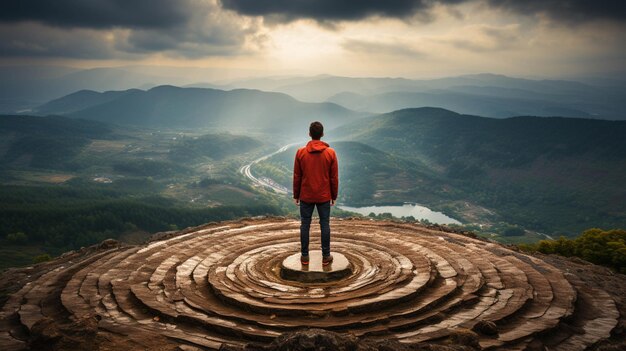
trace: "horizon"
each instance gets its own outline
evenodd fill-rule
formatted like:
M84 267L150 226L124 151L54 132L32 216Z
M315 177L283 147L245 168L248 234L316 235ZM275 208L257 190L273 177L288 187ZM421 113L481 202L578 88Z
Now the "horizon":
M424 81L450 78L480 76L490 76L539 81L570 81L586 83L586 81L595 79L600 80L613 81L622 83L626 82L626 71L622 77L609 73L593 75L569 76L568 75L558 76L519 75L485 71L477 71L457 74L435 73L431 75L415 76L392 75L380 74L381 75L354 74L308 73L294 72L278 73L260 72L256 74L245 74L246 70L233 70L239 73L230 78L208 77L208 80L199 79L197 83L213 83L232 82L240 80L269 79L310 78L326 77L374 79L400 79L420 81ZM162 69L197 70L207 70L220 69L215 67L189 66L148 65L134 64L106 65L99 66L87 67L69 65L41 64L0 64L0 69L7 68L59 68L76 70L69 74L80 71L84 71L114 69L127 70L131 71L134 69L153 69L158 70Z

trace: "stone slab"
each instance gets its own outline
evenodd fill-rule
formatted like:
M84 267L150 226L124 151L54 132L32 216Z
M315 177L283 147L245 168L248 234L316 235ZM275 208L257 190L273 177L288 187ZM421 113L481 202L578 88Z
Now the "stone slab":
M345 278L352 274L352 266L348 260L343 254L335 252L331 253L334 261L326 266L322 266L322 252L319 250L309 251L309 265L302 265L300 261L300 253L293 254L284 259L281 265L280 275L283 279L296 281L306 283L322 283L336 281Z

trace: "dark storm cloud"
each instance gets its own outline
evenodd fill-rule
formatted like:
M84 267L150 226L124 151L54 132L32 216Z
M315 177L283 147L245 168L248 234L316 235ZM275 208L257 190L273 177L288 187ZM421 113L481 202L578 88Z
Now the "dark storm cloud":
M543 14L554 20L566 22L583 22L600 19L618 21L623 23L626 18L626 0L519 0L487 0L492 7L506 10L514 12L518 14L529 15Z
M388 0L361 0L357 1L351 0L222 0L223 7L245 15L260 16L276 16L284 21L289 21L301 18L309 18L320 21L358 20L372 16L404 18L412 16L417 12L430 9L434 3L442 3L453 4L462 2L466 0Z
M434 4L451 5L469 2L486 2L489 6L522 15L532 15L543 14L557 21L569 22L601 19L623 21L626 17L626 0L620 0L451 0L361 0L357 1L349 0L221 0L224 8L230 9L244 15L257 16L266 16L278 21L287 22L302 18L309 18L320 22L337 21L352 21L359 20L372 16L377 16L395 18L407 18L417 14L427 14Z
M243 53L242 47L246 39L247 31L243 30L235 23L225 23L216 26L206 23L199 23L193 26L194 30L189 30L185 27L166 31L144 30L133 30L124 42L118 43L117 48L121 51L138 54L156 52L162 52L175 57L198 58L208 56L229 56Z
M159 0L94 0L24 1L0 0L0 57L59 57L93 59L121 58L125 59L140 58L146 54L159 53L166 56L196 58L211 56L230 56L246 52L244 47L248 41L254 46L258 36L257 21L250 21L228 11L224 11L212 1L183 0L179 1Z
M190 1L152 0L1 0L0 5L0 22L13 22L32 21L60 27L103 28L119 27L142 28L169 27L185 23L194 11Z
M46 27L40 24L33 23L13 25L0 24L0 57L40 57L86 59L107 59L123 56L111 47L111 43L98 31L90 30L73 30L70 35L64 29Z

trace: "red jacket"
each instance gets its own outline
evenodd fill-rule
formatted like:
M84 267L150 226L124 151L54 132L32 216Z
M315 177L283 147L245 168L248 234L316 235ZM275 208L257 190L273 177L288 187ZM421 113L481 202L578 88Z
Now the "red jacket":
M294 163L293 182L293 194L294 198L305 202L316 203L326 202L331 200L336 200L338 189L338 166L336 153L328 144L319 140L310 140L306 146L299 149L296 154Z

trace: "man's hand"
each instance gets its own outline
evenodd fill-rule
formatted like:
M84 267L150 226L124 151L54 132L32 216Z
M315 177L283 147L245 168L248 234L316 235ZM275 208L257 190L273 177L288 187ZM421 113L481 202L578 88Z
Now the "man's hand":
M331 200L331 206L334 206L336 201L337 200Z
M296 206L299 206L300 205L300 201L299 199L295 199L295 197L293 200Z

